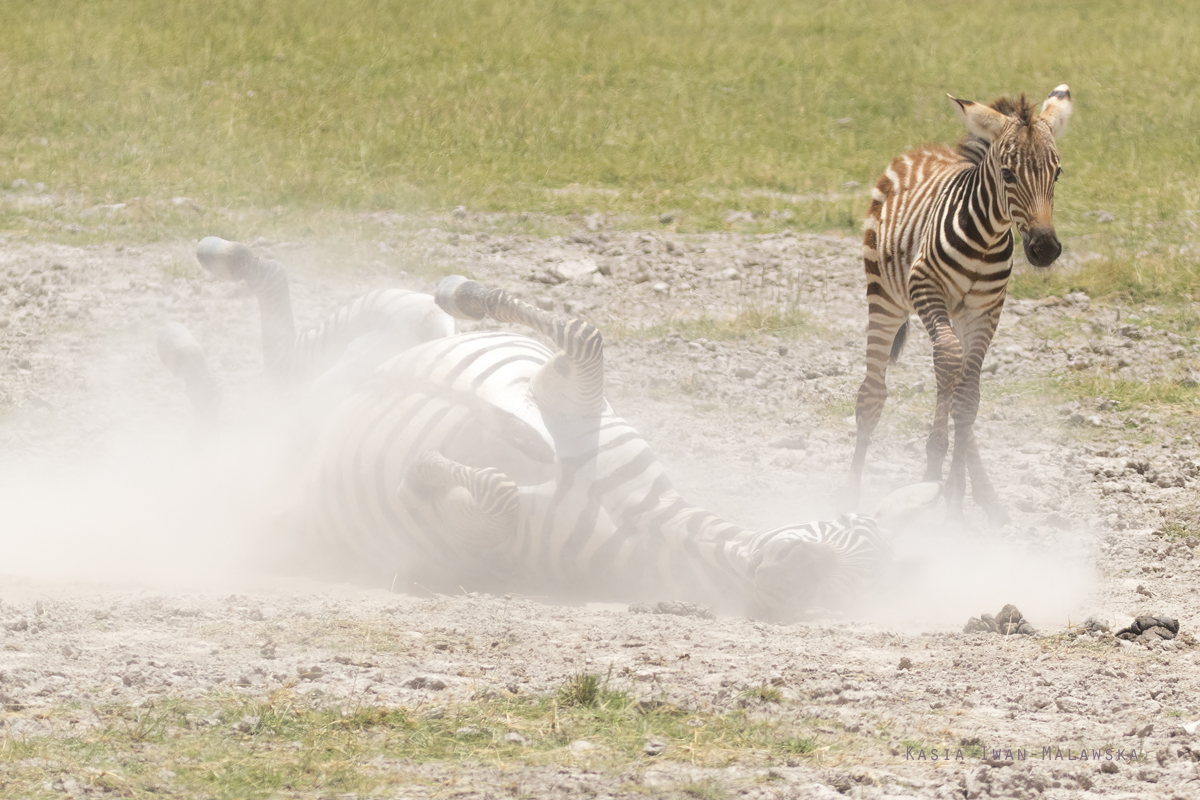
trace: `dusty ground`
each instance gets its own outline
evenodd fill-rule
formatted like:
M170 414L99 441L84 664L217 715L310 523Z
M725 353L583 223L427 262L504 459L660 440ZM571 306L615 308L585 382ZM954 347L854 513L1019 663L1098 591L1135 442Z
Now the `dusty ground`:
M1146 385L1194 386L1198 341L1169 331L1154 309L1095 307L1085 296L1009 302L988 362L978 438L1014 524L993 530L970 502L966 526L943 526L939 513L899 542L904 567L895 587L861 620L820 615L791 626L630 613L620 606L557 607L522 597L425 596L417 586L385 591L267 578L243 566L243 544L264 514L265 473L281 451L275 398L259 382L254 301L239 288L207 281L192 259L193 243L75 248L11 240L0 247L0 709L0 740L28 742L98 729L103 705L228 694L264 696L283 687L321 702L445 709L484 693L551 694L581 671L607 674L625 692L707 714L747 705L748 687L777 686L780 702L754 701L755 714L810 725L820 747L792 759L735 758L717 766L666 754L619 766L599 748L566 748L550 763L472 762L362 765L414 777L396 796L554 796L969 797L1200 796L1196 648L1190 637L1200 623L1192 530L1200 448L1187 433L1195 411L1190 400L1148 411L1114 401L1084 379L1100 371ZM540 239L495 233L495 219L396 221L386 240L343 243L259 242L254 246L294 267L297 315L310 322L371 286L431 289L438 275L461 271L554 308L586 315L608 332L609 398L654 444L684 492L744 525L828 517L852 452L852 397L860 378L865 313L856 241L835 236L641 233L610 230L593 218L569 236ZM865 501L920 477L933 392L929 345L917 334L891 377L892 397L871 456ZM153 332L168 318L188 323L228 386L224 435L196 429L179 386L157 365ZM804 314L800 332L726 340L680 321L752 309ZM1118 629L1144 613L1178 617L1183 636L1152 649L1078 627L1094 614ZM1040 633L1032 638L960 633L965 621L1014 602ZM40 790L47 796L102 794L106 785L50 761ZM31 765L0 747L0 794ZM444 231L473 223L474 235Z

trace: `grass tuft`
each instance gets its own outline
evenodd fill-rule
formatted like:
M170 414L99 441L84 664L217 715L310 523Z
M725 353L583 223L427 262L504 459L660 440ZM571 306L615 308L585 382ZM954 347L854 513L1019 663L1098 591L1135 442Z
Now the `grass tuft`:
M741 692L742 697L748 699L762 702L779 703L783 702L783 696L780 689L766 684L744 688Z

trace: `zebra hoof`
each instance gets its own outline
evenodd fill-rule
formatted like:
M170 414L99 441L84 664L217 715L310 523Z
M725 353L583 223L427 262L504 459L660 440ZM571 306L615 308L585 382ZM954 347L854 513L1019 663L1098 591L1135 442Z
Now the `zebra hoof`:
M442 279L435 292L435 300L438 306L455 318L477 320L483 319L486 315L484 300L488 290L482 284L461 276L453 275Z
M157 349L162 362L172 374L182 378L195 364L204 365L205 358L202 348L185 326L176 322L168 322L161 328L157 338Z
M203 267L218 279L228 281L238 281L244 279L255 258L250 249L241 243L231 242L215 236L208 236L201 240L197 248L197 257Z
M1003 527L1011 524L1011 517L1004 506L997 502L985 505L984 510L990 526L996 528Z

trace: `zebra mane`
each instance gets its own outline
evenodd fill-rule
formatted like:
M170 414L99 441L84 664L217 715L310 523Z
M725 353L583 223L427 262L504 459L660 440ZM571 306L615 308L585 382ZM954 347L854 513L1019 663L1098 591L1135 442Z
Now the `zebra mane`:
M1027 127L1031 125L1035 116L1034 106L1027 101L1026 95L1022 92L1016 100L1006 97L997 98L990 104L991 108L1007 116L1017 119L1022 125ZM981 164L990 146L988 141L968 135L958 142L956 148L959 155L972 164Z

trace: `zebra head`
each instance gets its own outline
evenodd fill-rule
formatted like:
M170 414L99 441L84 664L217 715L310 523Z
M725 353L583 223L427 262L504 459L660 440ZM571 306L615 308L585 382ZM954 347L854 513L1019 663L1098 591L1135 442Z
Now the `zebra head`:
M787 621L805 609L816 606L834 609L852 606L860 602L878 587L893 564L892 536L940 497L943 486L935 481L905 486L887 495L874 516L846 515L834 521L787 526L758 534L753 577L753 598L758 612L771 619Z
M990 144L984 160L984 175L995 198L999 215L1013 224L1021 235L1026 256L1030 263L1039 268L1049 267L1062 251L1053 224L1053 197L1055 184L1062 171L1055 139L1064 132L1072 110L1072 103L1068 85L1062 84L1054 89L1044 101L1040 114L1036 114L1023 94L1015 101L1002 97L990 107L952 97L956 111L970 135Z

